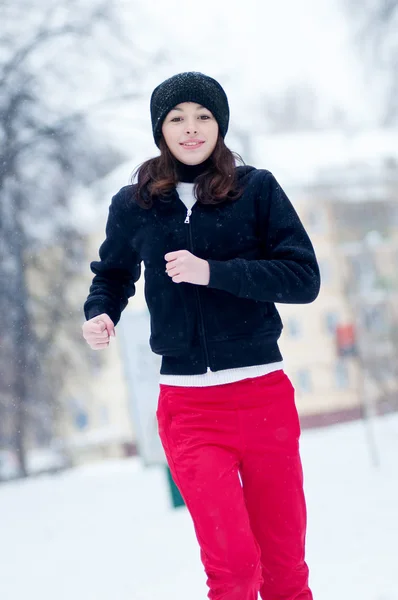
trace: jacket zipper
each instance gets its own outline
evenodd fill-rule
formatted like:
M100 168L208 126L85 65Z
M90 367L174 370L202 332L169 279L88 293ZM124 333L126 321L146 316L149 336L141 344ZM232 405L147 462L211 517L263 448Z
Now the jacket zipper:
M196 294L199 317L200 327L203 340L204 349L206 364L207 371L210 371L209 357L205 332L203 313L201 304L199 291L197 286L195 286L195 290ZM189 239L188 239L190 250L194 254L193 245L191 225L190 218L192 214L192 208L188 208L186 217L184 223L188 224L189 234Z
M190 224L190 217L192 213L192 209L190 208L188 209L187 210L187 215L184 222L186 224Z

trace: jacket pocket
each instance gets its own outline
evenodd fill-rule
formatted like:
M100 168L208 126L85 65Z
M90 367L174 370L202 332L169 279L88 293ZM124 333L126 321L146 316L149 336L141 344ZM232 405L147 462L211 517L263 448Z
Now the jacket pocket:
M176 284L159 268L146 267L145 276L145 297L150 315L150 328L151 332L149 341L152 351L163 356L178 356L183 354L191 347L194 329L194 323L188 316L188 308L183 288L184 284Z
M239 298L221 290L207 288L204 298L205 306L204 314L208 341L221 341L229 339L251 338L275 333L281 327L280 318L273 304L261 302L249 299Z

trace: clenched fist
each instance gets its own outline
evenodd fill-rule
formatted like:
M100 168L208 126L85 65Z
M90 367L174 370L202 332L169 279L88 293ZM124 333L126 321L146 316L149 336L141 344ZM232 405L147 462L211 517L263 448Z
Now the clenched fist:
M83 336L92 349L99 350L106 348L109 344L110 336L115 337L115 329L114 324L108 315L104 313L93 318L85 322L82 327L83 332Z
M178 283L185 282L200 285L208 285L210 277L210 270L209 263L205 260L197 257L187 250L180 250L168 253L164 257L167 262L166 267L167 274L171 277L173 282Z

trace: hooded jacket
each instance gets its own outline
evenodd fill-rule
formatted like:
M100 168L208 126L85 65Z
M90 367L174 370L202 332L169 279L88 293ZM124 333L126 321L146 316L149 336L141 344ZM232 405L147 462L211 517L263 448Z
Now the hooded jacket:
M320 273L312 244L292 204L272 174L266 170L245 166L236 168L238 183L244 188L240 199L213 205L195 204L188 219L186 208L175 189L165 197L154 197L152 209L143 209L134 200L136 185L124 187L112 198L106 228L106 238L99 250L100 260L90 263L94 276L84 308L87 320L106 312L116 326L129 298L135 294L135 285L141 274L141 263L145 266L145 297L150 315L150 345L153 352L162 356L161 374L188 375L275 362L283 360L277 343L283 327L275 303L310 303L317 297L320 287ZM207 286L173 282L166 272L165 254L170 251L186 249L196 256L208 261L210 268L210 280Z

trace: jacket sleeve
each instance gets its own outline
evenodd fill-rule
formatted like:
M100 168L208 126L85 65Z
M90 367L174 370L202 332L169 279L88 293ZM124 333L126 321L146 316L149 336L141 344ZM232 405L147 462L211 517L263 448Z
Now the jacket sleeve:
M249 260L238 258L226 261L208 260L210 267L210 279L208 287L226 291L239 297L265 302L302 304L314 301L320 290L320 274L313 246L292 204L272 174L264 170L262 189L259 200L260 205L259 216L265 259Z
M100 247L99 252L100 260L91 262L90 267L94 275L84 307L85 316L87 320L106 312L116 326L120 319L121 313L127 305L128 299L135 294L135 285L141 274L141 260L128 241L125 229L126 219L121 217L121 208L125 201L125 194L122 190L112 198L106 226L106 238Z

